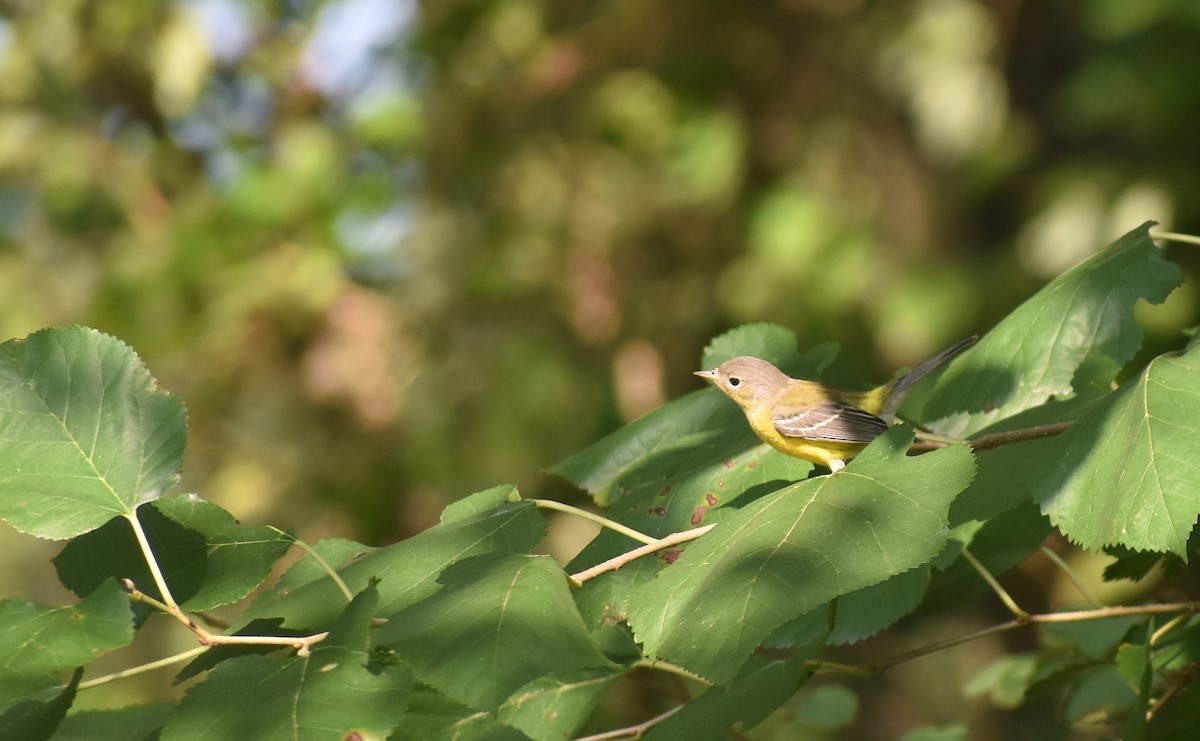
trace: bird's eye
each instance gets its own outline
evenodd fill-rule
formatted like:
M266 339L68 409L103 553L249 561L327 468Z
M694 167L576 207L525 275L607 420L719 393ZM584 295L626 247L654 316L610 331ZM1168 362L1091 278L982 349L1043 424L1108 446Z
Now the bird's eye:
M728 386L735 388L741 385L742 381L743 380L736 376L731 376L728 380Z

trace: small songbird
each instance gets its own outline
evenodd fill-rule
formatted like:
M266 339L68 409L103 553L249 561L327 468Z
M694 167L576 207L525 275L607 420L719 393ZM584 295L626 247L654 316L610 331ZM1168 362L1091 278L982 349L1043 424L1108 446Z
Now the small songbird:
M712 370L694 372L709 380L740 405L752 429L764 441L784 453L828 467L833 472L839 471L872 440L887 429L908 391L919 379L974 344L979 337L973 336L959 342L896 380L867 391L851 392L832 389L816 382L793 379L765 360L746 356L731 359Z

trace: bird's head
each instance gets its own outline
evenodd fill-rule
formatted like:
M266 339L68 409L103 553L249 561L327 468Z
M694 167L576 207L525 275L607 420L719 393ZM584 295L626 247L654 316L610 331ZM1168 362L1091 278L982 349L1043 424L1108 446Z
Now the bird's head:
M703 371L696 371L695 375L708 379L745 409L753 408L773 400L790 385L791 379L774 365L765 360L748 356L742 356L726 361L713 370Z

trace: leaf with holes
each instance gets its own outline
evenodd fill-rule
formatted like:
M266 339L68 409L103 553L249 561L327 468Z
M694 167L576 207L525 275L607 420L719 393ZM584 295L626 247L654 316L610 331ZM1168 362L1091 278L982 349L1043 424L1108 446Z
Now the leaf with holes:
M115 516L130 514L139 504L159 498L176 480L186 438L186 420L182 403L157 387L153 378L131 348L114 338L91 329L77 328L42 330L23 340L0 344L0 516L19 530L45 538L66 539L95 529Z

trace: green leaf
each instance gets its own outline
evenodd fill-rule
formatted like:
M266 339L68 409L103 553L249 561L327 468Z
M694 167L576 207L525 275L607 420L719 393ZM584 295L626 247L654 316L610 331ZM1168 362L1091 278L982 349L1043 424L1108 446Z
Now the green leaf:
M272 566L290 547L292 540L288 534L271 527L242 526L224 509L193 495L165 498L140 509L138 513L156 558L173 595L185 611L201 611L238 601L247 595L269 576ZM87 595L107 578L131 578L139 590L157 599L161 598L129 523L123 518L113 520L96 530L72 540L54 560L61 582L78 595Z
M30 699L20 701L10 706L0 717L0 739L19 739L23 741L41 741L50 739L70 708L74 701L83 670L79 668L73 674L71 680L51 697L44 700Z
M781 706L804 685L811 674L804 664L808 656L798 654L786 660L770 661L756 656L728 686L712 688L651 729L644 737L649 741L668 741L674 739L686 739L698 741L709 739L720 740L728 738L727 729L737 724L744 732L759 724Z
M827 733L847 727L852 723L858 710L858 697L854 692L845 686L834 684L826 684L807 690L788 705L788 709L799 722L808 728Z
M175 706L172 702L133 705L118 709L72 713L65 718L54 735L54 741L139 741L147 739L161 727Z
M162 741L221 741L244 738L265 741L296 739L342 741L354 732L366 737L387 737L402 719L412 687L412 676L405 666L394 664L373 672L368 667L367 636L378 605L378 594L373 583L355 597L339 618L327 638L314 648L309 656L292 655L287 657L245 656L228 660L212 671L206 680L190 688L177 708L169 717L161 735Z
M832 645L852 643L865 639L890 626L916 609L923 599L930 580L929 567L923 566L888 577L885 581L849 593L837 598L834 626L827 640Z
M77 605L60 608L44 608L13 597L0 601L0 667L32 675L54 673L92 662L102 654L131 643L133 635L133 618L127 593L114 581L108 581Z
M955 724L942 727L925 726L913 729L901 737L900 741L968 741L970 736L968 727L964 724Z
M918 612L925 614L956 608L971 603L988 592L989 588L974 567L961 557L961 545L967 545L975 558L993 575L999 575L1021 562L1038 549L1052 529L1048 520L1032 502L1026 502L987 521L973 530L963 543L953 540L940 557Z
M1034 679L1038 664L1037 657L1033 655L1014 655L1003 657L995 661L978 673L965 685L964 692L969 697L988 695L997 707L1008 709L1019 707L1024 701L1027 692Z
M1149 222L1120 238L1109 248L1064 273L1002 320L934 382L914 391L904 408L921 420L945 419L936 426L942 433L963 437L972 435L1007 417L1040 405L1055 397L1067 397L1078 390L1073 383L1079 374L1097 381L1099 367L1107 369L1109 378L1132 358L1144 336L1133 314L1138 300L1159 303L1182 282L1182 272L1149 240Z
M729 681L747 656L779 625L835 597L871 585L930 561L941 549L948 536L945 514L952 498L967 485L974 471L971 453L960 445L912 458L904 455L912 440L912 432L900 426L882 435L841 473L800 482L754 502L726 518L711 532L689 546L678 561L632 595L629 622L648 655L666 659L719 682Z
M118 515L129 515L139 504L157 499L176 481L186 437L186 420L182 403L160 389L135 353L121 341L93 330L78 328L42 330L23 340L0 344L0 516L19 530L46 538L67 539L92 530Z
M536 546L545 534L546 522L532 502L520 501L442 523L399 543L366 552L337 570L351 590L361 590L374 578L380 578L380 614L391 614L425 599L439 589L437 578L447 566L463 559L486 553L526 553ZM346 601L341 591L323 571L304 565L303 574L313 579L305 582L297 575L287 576L278 588L263 595L252 604L243 617L243 621L258 618L281 617L292 628L320 629L327 625Z
M488 554L457 563L443 571L440 591L396 614L384 613L389 620L374 636L378 643L393 648L416 672L418 679L453 699L478 709L493 709L524 685L551 672L611 665L590 637L575 606L563 571L549 557L502 554Z
M1187 559L1187 541L1200 513L1200 458L1194 452L1200 430L1200 343L1193 342L1184 353L1158 356L1139 375L1091 409L1073 427L1049 443L1047 461L1036 481L1036 498L1053 523L1071 540L1091 550L1117 544L1138 550L1169 551Z
M604 694L623 673L618 669L602 667L576 669L554 672L535 679L515 692L500 706L496 715L499 722L518 729L536 741L556 741L573 737L592 713Z

